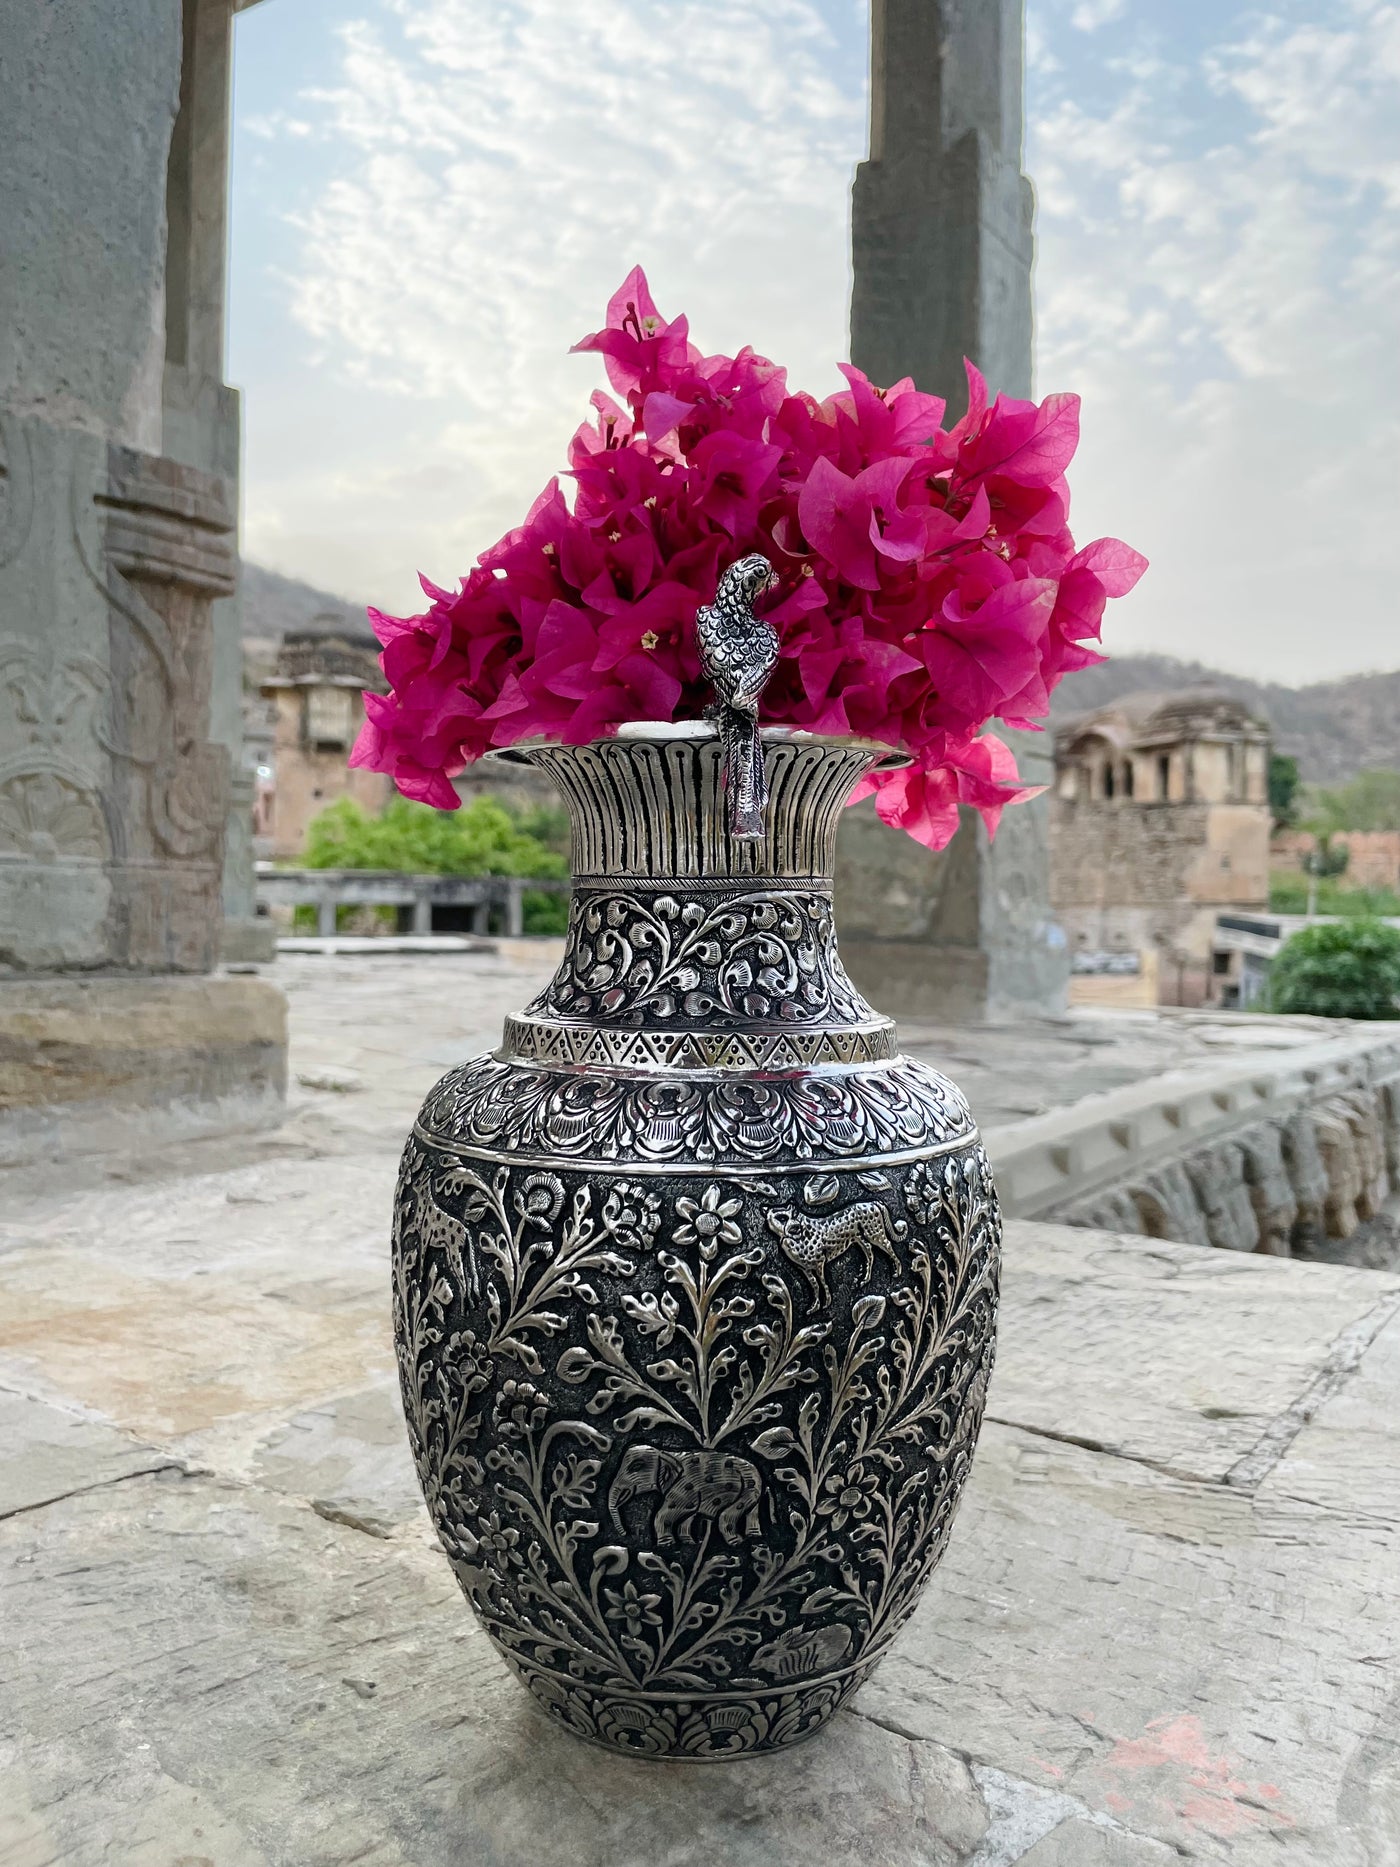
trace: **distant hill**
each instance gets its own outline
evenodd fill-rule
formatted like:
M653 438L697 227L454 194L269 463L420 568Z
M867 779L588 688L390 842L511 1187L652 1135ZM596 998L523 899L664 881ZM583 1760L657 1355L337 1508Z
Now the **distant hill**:
M246 640L277 643L290 633L331 634L371 644L375 641L363 607L245 560L241 568L242 630Z
M1131 692L1208 684L1236 697L1272 726L1276 750L1297 758L1302 777L1308 782L1332 784L1346 781L1361 770L1379 767L1400 768L1400 671L1364 674L1337 681L1292 688L1219 672L1202 664L1151 654L1120 656L1066 678L1054 695L1051 719L1058 722L1074 714L1095 709Z
M1343 783L1361 770L1379 767L1400 768L1400 671L1355 676L1341 681L1291 688L1218 672L1200 663L1149 654L1120 656L1067 678L1054 695L1053 722L1104 705L1130 692L1208 684L1234 695L1272 725L1277 749L1297 758L1303 778L1314 783ZM374 639L362 607L247 561L242 566L243 630L250 643L275 644L290 632L333 634L372 645Z

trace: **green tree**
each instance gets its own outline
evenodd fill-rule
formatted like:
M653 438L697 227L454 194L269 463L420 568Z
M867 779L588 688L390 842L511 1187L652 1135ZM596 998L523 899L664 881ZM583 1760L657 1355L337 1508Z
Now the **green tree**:
M1355 919L1350 921L1320 924L1300 930L1287 941L1270 967L1268 1007L1277 1012L1359 1019L1388 1019L1400 1016L1400 931L1374 919Z
M1274 753L1270 756L1267 779L1268 797L1274 831L1292 826L1296 821L1298 810L1299 771L1296 759L1290 756Z
M541 831L552 837L558 834L557 812L514 813L496 798L480 796L457 812L444 812L395 796L376 817L349 798L342 798L317 815L309 827L302 865L312 868L378 869L405 873L562 879L568 876L568 863L557 849L548 847ZM525 931L539 933L563 932L568 914L564 895L528 890L522 900Z
M1350 852L1346 845L1332 846L1333 831L1318 828L1315 832L1317 840L1315 849L1303 855L1303 869L1306 874L1319 879L1334 879L1344 874L1349 864Z
M1310 815L1326 832L1400 830L1400 770L1374 769L1362 772L1343 786L1314 788L1309 797Z

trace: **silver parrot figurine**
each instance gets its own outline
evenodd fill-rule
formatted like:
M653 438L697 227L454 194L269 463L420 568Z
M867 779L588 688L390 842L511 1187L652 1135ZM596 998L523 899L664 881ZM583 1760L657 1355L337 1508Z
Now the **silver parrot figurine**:
M759 696L772 672L778 656L778 636L770 623L754 614L753 603L761 594L777 585L778 579L766 557L754 552L736 561L721 575L713 603L697 610L696 627L702 669L716 692L716 701L706 709L706 717L716 723L721 741L721 776L727 793L730 836L749 841L763 837L767 787L757 719Z

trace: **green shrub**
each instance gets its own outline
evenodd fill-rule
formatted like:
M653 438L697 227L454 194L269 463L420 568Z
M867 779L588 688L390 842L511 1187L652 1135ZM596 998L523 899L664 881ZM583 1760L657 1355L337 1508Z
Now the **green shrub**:
M349 798L342 798L319 814L309 827L303 865L312 868L380 869L406 873L565 878L569 868L563 855L548 846L497 799L483 795L458 812L444 812L395 796L377 818Z
M1269 977L1269 1006L1273 1011L1355 1019L1385 1019L1400 1016L1400 931L1377 920L1357 919L1308 926L1291 936L1272 964Z
M563 893L547 893L540 891L522 891L522 927L526 934L562 935L567 931L568 915L568 897Z
M1274 830L1292 826L1297 819L1300 776L1296 759L1274 752L1269 759L1267 781L1268 798Z
M481 796L457 812L444 812L395 796L377 818L350 799L344 797L321 812L310 825L302 865L311 868L376 869L403 873L567 879L568 816L558 807L542 806L518 814L493 797ZM560 934L567 928L567 895L529 889L522 894L523 930L533 934ZM306 912L314 926L314 909Z
M1382 831L1400 829L1400 771L1389 769L1369 769L1361 772L1348 783L1337 787L1314 787L1309 794L1310 809L1317 827L1330 831Z
M1382 918L1400 915L1400 895L1385 887L1369 889L1345 886L1335 878L1320 877L1318 881L1315 910L1318 914L1351 918ZM1309 880L1307 875L1292 870L1275 870L1270 877L1269 908L1275 914L1303 914L1308 908Z
M382 933L393 934L397 929L398 911L393 905L338 905L336 911L336 929L338 933L363 935L374 931L376 926ZM292 910L292 931L297 934L318 935L320 930L319 908L312 904L299 904Z

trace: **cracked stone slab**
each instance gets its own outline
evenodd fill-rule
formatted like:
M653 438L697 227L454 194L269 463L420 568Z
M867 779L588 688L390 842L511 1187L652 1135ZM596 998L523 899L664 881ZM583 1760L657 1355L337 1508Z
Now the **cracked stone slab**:
M366 1086L357 1096L303 1095L282 1134L93 1168L7 1193L0 1222L0 1384L48 1402L56 1446L77 1449L55 1492L56 1450L26 1464L29 1507L0 1524L0 1862L5 1867L168 1867L184 1858L221 1867L438 1867L689 1867L807 1866L1160 1867L1164 1860L1260 1867L1393 1867L1400 1858L1400 1686L1393 1423L1400 1398L1400 1278L1034 1225L1009 1226L1003 1335L988 1427L947 1559L889 1659L829 1734L776 1759L701 1768L648 1765L591 1751L545 1724L479 1633L425 1531L399 1428L388 1318L388 1212L398 1147L422 1092L448 1062L494 1041L501 1011L529 996L528 967L397 982L376 965L309 980L292 1010L293 1061L358 1070ZM986 1099L1026 1061L1016 1032L981 1070ZM140 1474L145 1458L211 1467L211 1475ZM1064 1042L1042 1031L1045 1074Z
M998 1362L989 1396L990 1417L1153 1463L1184 1475L1220 1480L1257 1449L1273 1425L1323 1372L1337 1343L1400 1300L1400 1277L1356 1270L1340 1278L1333 1267L1023 1222L1008 1224Z
M409 1448L397 1384L385 1382L298 1414L273 1430L256 1452L250 1474L254 1483L308 1499L322 1516L366 1529L372 1534L388 1535L399 1525L415 1522L430 1527Z
M1072 1818L1054 1828L1026 1852L1008 1858L1008 1867L1014 1861L1014 1867L1179 1867L1184 1857L1176 1850L1158 1842L1128 1834L1121 1829Z
M0 1797L9 1827L6 1867L207 1860L223 1867L295 1862L297 1867L464 1867L810 1867L814 1861L860 1860L867 1867L955 1867L973 1855L988 1825L985 1805L966 1763L949 1751L846 1713L813 1741L786 1754L718 1767L642 1763L591 1749L545 1722L466 1613L445 1565L425 1550L363 1538L271 1493L172 1474L66 1499L32 1518L0 1525Z
M1345 1859L1344 1845L1373 1849L1376 1863L1400 1859L1400 1804L1386 1787L1386 1750L1374 1737L1396 1684L1394 1628L1400 1618L1400 1553L1393 1524L1355 1508L1334 1510L1295 1498L1170 1477L1137 1461L1096 1453L995 1425L986 1430L948 1555L897 1645L855 1703L909 1734L959 1749L1006 1775L1073 1799L1085 1812L1197 1860L1242 1860L1247 1845L1266 1862L1311 1834L1318 1867ZM1373 1755L1364 1785L1356 1784L1356 1759L1370 1743ZM1338 1819L1350 1784L1354 1821Z
M0 1391L0 1518L32 1510L70 1494L159 1470L172 1462L153 1448L136 1445L128 1436L104 1424L22 1394Z
M1400 1394L1400 1315L1392 1311L1354 1364L1300 1420L1292 1440L1259 1485L1259 1498L1308 1501L1342 1515L1362 1512L1400 1532L1400 1463L1396 1443L1397 1398Z

